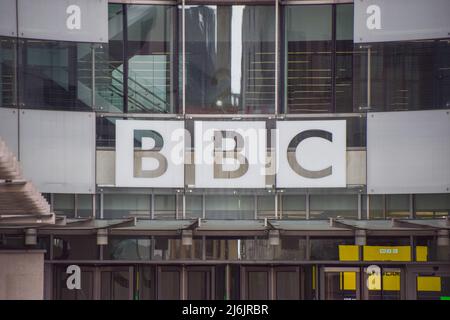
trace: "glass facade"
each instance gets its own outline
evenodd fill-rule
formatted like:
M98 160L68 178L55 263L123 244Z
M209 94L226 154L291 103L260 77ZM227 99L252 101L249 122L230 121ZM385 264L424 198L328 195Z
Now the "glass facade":
M108 42L103 44L0 37L0 106L8 108L95 112L95 190L90 194L49 193L46 197L56 215L68 218L67 229L76 218L80 234L59 234L58 229L41 236L35 248L47 248L46 263L55 263L54 296L59 299L206 299L318 299L324 290L330 298L402 299L406 267L401 263L449 262L449 248L433 223L450 215L450 193L422 194L367 194L367 112L450 109L450 40L445 39L365 44L353 44L353 4L336 1L288 1L280 3L277 11L274 1L235 1L222 2L188 1L186 6L171 4L134 4L132 0L108 4ZM184 119L186 128L194 137L194 121L208 119L264 121L268 129L274 127L277 119L346 120L346 145L347 185L333 190L324 188L282 189L267 181L265 189L197 189L188 183L194 172L193 167L185 166L184 185L178 188L116 188L115 170L116 120L121 119L145 120ZM356 244L355 231L364 228L349 226L349 222L371 224L377 234L390 219L402 228L402 235L367 236L365 244ZM380 275L390 283L368 291L357 286L371 277L365 271L369 261L391 261L392 268L383 268ZM83 290L75 293L65 289L65 260L82 264ZM0 234L0 249L30 248L22 236ZM175 231L139 230L134 223L187 223ZM196 234L204 220L207 224L236 222L236 230L220 229ZM101 228L89 224L108 224L108 244L100 245L96 232ZM404 235L412 229L409 219L431 225L421 228L425 235ZM417 287L417 297L422 298L438 297L437 290L430 293ZM353 261L359 262L354 269L328 269L327 263L348 267ZM192 231L192 245L183 242L182 233ZM409 252L397 260L382 255L401 252ZM442 291L447 290L448 278L441 276ZM274 237L270 232L283 230L277 223L289 226ZM113 223L123 223L127 219L125 229L115 228ZM295 230L296 223L305 225L305 230ZM243 227L250 222L249 231Z
M273 113L275 104L275 19L273 6L227 5L189 5L186 9L186 113L244 113L248 114Z

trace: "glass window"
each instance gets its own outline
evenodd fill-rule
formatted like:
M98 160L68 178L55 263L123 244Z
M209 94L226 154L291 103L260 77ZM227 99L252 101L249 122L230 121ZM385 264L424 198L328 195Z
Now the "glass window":
M174 113L174 102L173 95L176 89L175 82L171 79L176 79L171 73L178 69L173 66L175 31L176 7L160 5L127 5L127 44L126 48L128 67L128 112Z
M53 260L97 260L99 257L98 252L98 248L96 241L96 237L83 235L84 236L55 236L53 239Z
M103 205L103 215L104 219L115 219L126 218L130 216L145 216L150 217L150 207L151 199L150 195L142 194L104 194Z
M281 197L282 201L281 205L282 215L282 219L306 219L306 194L300 194L298 195L284 195Z
M89 194L78 194L77 197L77 217L92 217L93 215L93 205L92 200L93 202L93 196Z
M154 218L157 219L175 219L176 217L176 196L174 195L154 195Z
M250 5L191 5L186 7L186 113L273 113L275 102L275 13L274 6Z
M370 49L371 59L371 103L369 111L393 111L448 108L450 104L450 39L444 40L428 40L386 43L373 44ZM361 54L355 61L355 96L360 106L367 107L367 49L365 49L366 54Z
M259 196L258 194L257 199L257 217L260 218L275 218L275 195L267 195Z
M354 194L342 195L330 195L332 194L324 195L315 194L310 196L310 219L327 219L332 217L335 218L339 217L346 218L357 218L358 214L358 195Z
M335 61L335 108L336 112L353 112L353 23L354 17L353 8L353 4L343 4L341 5L336 5L336 41L335 48L336 52Z
M206 219L254 219L255 208L255 204L254 197L250 195L205 195L205 201Z
M332 5L305 5L297 6L293 5L285 7L285 86L285 96L288 113L327 112L332 112Z
M427 218L448 217L450 214L450 194L416 194L415 197L415 213L416 217L421 218Z
M64 215L68 217L75 217L75 195L73 194L54 194L53 197L53 209L56 215Z
M185 200L186 209L185 210L185 218L189 219L190 218L201 218L203 213L203 203L202 205L203 200L201 195L186 195Z
M386 195L386 215L388 218L405 217L409 217L410 215L410 195L404 194L400 194L402 195Z
M109 42L106 44L97 45L95 51L95 106L98 111L107 112L124 112L124 65L123 61L124 47L123 41L124 37L123 26L123 15L124 13L122 4L108 4L108 20Z
M92 45L88 43L82 43L55 41L27 40L20 40L20 45L21 59L19 60L20 68L19 82L20 94L20 101L25 108L48 109L74 111L72 110L90 111L92 106Z
M181 239L177 238L161 237L142 237L138 238L118 237L110 237L108 245L105 251L105 259L114 260L175 260L179 259L190 260L196 259L194 260L202 259L202 238L194 238L191 246L182 245Z
M16 104L16 99L15 95L16 85L16 40L11 38L0 37L0 106L4 107L8 106L12 106Z
M110 147L115 148L116 128L115 124L117 120L123 118L118 118L98 116L96 119L96 141L97 147Z
M369 219L383 219L385 218L384 205L384 196L382 195L367 195L368 198L369 196ZM363 211L363 215L364 217L367 212L367 206L366 202L362 202L364 203Z
M339 254L339 245L354 245L354 239L352 238L335 239L331 238L314 238L310 240L311 254L310 260L330 260L330 261L334 260L338 261L340 259Z

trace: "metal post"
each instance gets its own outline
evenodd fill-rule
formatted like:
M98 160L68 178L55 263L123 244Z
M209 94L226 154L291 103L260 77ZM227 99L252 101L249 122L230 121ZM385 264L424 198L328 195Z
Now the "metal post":
M278 93L279 87L278 81L279 75L279 40L278 42L279 36L279 1L275 0L275 115L278 115L279 109L278 111L279 103L279 91Z
M305 196L306 198L306 219L309 220L310 218L310 196L308 192Z
M186 106L185 102L186 98L185 92L186 84L186 43L186 38L185 25L186 27L185 20L185 0L182 0L182 112L184 116L186 113Z
M96 101L95 96L95 88L96 84L95 79L95 69L96 65L95 60L95 45L92 45L91 48L91 104L93 109L95 109L95 105Z
M362 196L359 192L358 197L358 220L361 220L362 218Z
M370 110L371 106L371 49L369 46L367 49L367 109Z

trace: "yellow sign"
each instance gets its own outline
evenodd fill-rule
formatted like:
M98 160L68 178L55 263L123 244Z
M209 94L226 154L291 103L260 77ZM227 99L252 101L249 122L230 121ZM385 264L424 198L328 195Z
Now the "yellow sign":
M364 261L411 261L411 246L363 246L363 255Z

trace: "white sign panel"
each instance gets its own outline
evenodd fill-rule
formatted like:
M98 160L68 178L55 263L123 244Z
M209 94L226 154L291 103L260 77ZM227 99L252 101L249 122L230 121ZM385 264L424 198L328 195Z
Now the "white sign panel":
M161 121L139 120L116 120L116 186L125 187L156 187L163 188L184 187L184 142L185 134L183 121Z
M332 120L330 121L278 121L277 124L278 133L280 138L277 145L278 173L276 179L277 188L286 188L346 187L346 120Z
M195 187L202 188L264 188L266 171L265 169L266 157L266 130L264 121L195 121Z

